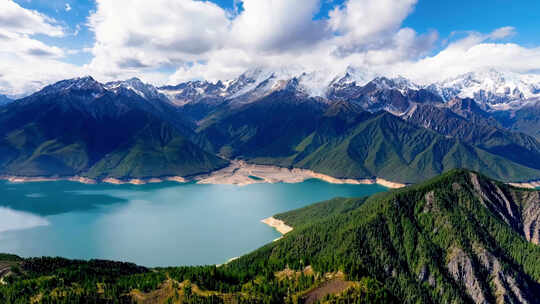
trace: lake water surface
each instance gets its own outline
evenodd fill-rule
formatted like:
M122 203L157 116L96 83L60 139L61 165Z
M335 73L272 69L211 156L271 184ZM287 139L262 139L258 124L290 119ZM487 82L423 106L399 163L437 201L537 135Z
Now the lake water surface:
M138 186L101 184L89 185L72 182L42 182L17 184L0 181L0 252L14 253L23 256L61 256L69 258L88 259L95 258L127 261L147 266L160 266L218 264L251 251L279 237L279 233L259 221L277 213L299 208L316 202L336 197L360 197L387 190L380 185L336 185L317 180L309 180L299 184L255 184L246 186L222 185L180 184L171 182Z

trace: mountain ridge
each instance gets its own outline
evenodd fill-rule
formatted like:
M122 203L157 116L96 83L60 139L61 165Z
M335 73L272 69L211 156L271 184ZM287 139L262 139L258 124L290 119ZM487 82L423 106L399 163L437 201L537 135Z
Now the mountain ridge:
M88 76L55 83L32 95L3 107L0 125L6 135L0 143L4 156L0 160L3 175L54 176L82 176L94 179L110 177L123 180L196 175L184 158L200 163L217 165L201 168L201 174L226 165L225 159L240 159L262 164L308 169L338 178L369 178L378 177L402 183L418 182L453 168L468 167L514 183L540 179L540 144L534 134L527 135L519 132L535 122L526 112L513 110L504 115L472 99L455 98L449 101L427 89L404 78L375 77L371 81L360 71L348 69L343 77L332 77L332 88L325 97L314 96L305 82L322 77L307 73L296 74L291 72L254 69L229 82L195 81L167 87L156 88L136 78L103 84ZM88 137L91 132L82 126L90 122L98 133ZM62 135L61 128L70 129L72 125L78 128ZM110 132L109 125L123 130ZM184 101L175 103L172 94ZM416 127L406 126L401 118ZM154 160L141 164L145 157ZM184 172L174 168L186 168Z
M3 152L0 158L1 174L33 177L40 176L80 176L92 178L112 177L119 178L143 178L157 176L183 176L206 172L222 167L228 162L206 152L190 141L194 136L191 123L175 113L176 109L166 101L159 99L147 100L132 90L124 89L112 91L90 77L85 77L57 82L30 96L16 101L0 109L0 128L5 134L0 140L0 148ZM193 164L185 163L187 159L193 160ZM137 166L142 166L146 170L139 170Z

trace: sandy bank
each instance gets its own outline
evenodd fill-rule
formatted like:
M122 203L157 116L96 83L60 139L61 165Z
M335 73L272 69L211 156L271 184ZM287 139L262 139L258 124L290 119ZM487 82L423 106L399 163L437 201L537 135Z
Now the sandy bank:
M70 181L82 183L87 184L96 184L97 181L87 178L75 176L73 177L30 177L10 176L0 176L0 180L6 180L13 183L35 182L39 182L62 181Z
M224 184L245 185L259 183L299 183L309 179L318 179L335 184L378 184L390 188L400 188L406 186L405 184L391 182L380 178L374 179L341 179L319 173L309 170L295 168L291 169L273 166L250 164L238 160L232 161L230 166L207 175L194 178L201 184Z
M72 177L31 177L9 176L0 176L0 180L6 180L13 183L38 182L65 181L79 182L80 183L89 184L106 183L120 185L126 184L139 185L147 184L152 183L158 183L166 181L172 181L182 183L188 182L185 178L178 176L162 178L138 179L134 179L124 180L113 178L107 178L99 180L76 176Z
M213 172L209 174L202 175L186 178L179 176L175 176L159 178L139 179L129 179L107 178L99 180L76 176L72 177L30 177L8 176L0 176L0 178L14 183L31 182L56 181L64 180L84 183L88 184L105 183L120 185L124 184L141 185L151 183L158 183L166 181L171 181L183 183L194 181L200 184L215 184L238 185L240 186L259 183L300 183L310 179L319 179L329 183L338 184L379 184L388 188L400 188L406 186L405 184L388 181L380 178L368 179L341 179L309 170L296 168L292 169L273 166L263 165L249 164L243 161L233 160L230 166Z
M531 189L533 189L540 188L540 181L529 181L531 182L517 183L509 183L509 185L516 187Z
M293 228L285 224L284 222L273 217L270 217L262 220L261 221L269 226L274 228L280 233L284 235L293 230Z

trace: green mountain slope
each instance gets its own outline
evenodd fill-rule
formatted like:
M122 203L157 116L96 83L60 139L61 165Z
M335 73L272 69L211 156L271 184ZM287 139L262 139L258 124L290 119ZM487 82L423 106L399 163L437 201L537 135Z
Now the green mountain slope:
M21 259L7 255L0 255L0 265L12 265L9 274L0 275L7 284L0 285L0 300L7 303L23 302L27 299L46 299L50 302L73 301L108 303L112 302L193 303L469 303L540 303L540 192L515 188L489 179L477 173L463 170L454 170L419 185L359 199L335 199L274 216L293 226L294 230L278 240L223 266L175 267L150 270L132 265L101 261L82 262L59 259Z
M540 192L520 190L495 182L475 173L460 170L451 172L420 185L386 194L375 195L366 201L351 199L338 199L277 216L296 228L283 239L232 263L229 267L242 269L249 272L257 272L269 265L277 269L287 266L300 269L310 264L318 272L342 270L351 278L372 277L379 281L404 303L538 303L540 296L540 248L539 244Z
M12 175L32 177L39 176L71 176L78 175L91 177L144 178L178 175L183 176L209 172L226 166L227 162L195 145L191 140L194 136L191 126L178 115L174 107L161 100L147 100L128 90L113 92L105 90L102 85L90 78L85 78L52 85L33 95L0 108L0 175Z
M386 112L371 114L350 103L338 102L326 107L325 111L318 116L314 113L310 113L311 118L307 122L296 127L290 124L281 124L285 128L279 133L282 139L278 141L272 140L273 135L265 131L267 125L263 119L250 120L254 116L233 115L225 120L215 122L200 131L203 135L212 137L216 130L226 130L230 135L236 130L242 130L244 140L227 145L229 156L243 158L256 163L309 169L340 178L366 178L379 177L396 182L411 183L419 182L455 168L466 168L479 171L492 177L510 181L526 181L540 178L540 170L529 167L456 138L450 138L407 122ZM271 117L276 113L262 104L255 104L242 111L248 111L256 106L260 112ZM295 111L288 111L287 121L294 121L289 117L297 115ZM281 142L286 139L287 145ZM260 146L261 141L265 146Z
M255 157L259 156L272 157L287 157L293 152L296 145L312 132L317 125L318 118L323 114L326 109L327 105L319 100L302 95L298 95L293 91L276 91L254 103L238 107L234 105L223 108L205 119L199 128L200 137L210 143L209 149L228 158L243 156Z
M151 122L119 147L106 155L90 168L84 175L93 178L100 178L109 177L125 179L130 178L144 178L166 176L190 176L203 173L207 173L227 165L226 161L204 151L186 138L170 125L162 122Z
M468 144L473 145L491 153L528 167L536 169L540 169L540 144L534 137L518 132L511 132L499 126L498 123L485 112L480 109L473 100L468 99L464 100L456 99L450 102L449 108L444 108L433 105L417 105L413 112L403 116L407 121L419 126L433 130L442 135L452 137L460 140Z

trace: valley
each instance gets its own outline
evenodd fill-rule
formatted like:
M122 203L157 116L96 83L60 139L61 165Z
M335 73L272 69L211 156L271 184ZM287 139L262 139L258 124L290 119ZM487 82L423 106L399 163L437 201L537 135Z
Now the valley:
M92 301L102 303L342 303L349 300L364 303L492 303L537 303L540 293L538 267L539 209L540 151L535 118L524 114L537 106L535 86L494 71L468 75L462 80L421 86L401 77L361 79L350 70L322 86L327 88L315 94L303 75L293 76L255 68L228 82L195 81L157 88L135 78L103 84L88 76L54 83L29 96L0 105L0 189L4 195L0 202L0 251L19 255L0 255L1 274L0 301L11 303L18 299L51 302ZM31 258L39 256L61 256L65 258ZM487 83L502 86L490 88Z
M540 1L316 0L0 0L0 304L540 304L540 17Z
M540 145L535 134L516 129L515 125L527 124L535 131L534 121L511 124L507 117L523 117L518 112L536 105L533 85L495 71L468 75L475 82L450 82L425 86L417 85L406 79L378 77L371 80L358 76L353 69L325 84L316 84L327 88L324 94L314 94L304 79L307 74L295 76L262 69L253 69L231 81L214 83L198 81L157 88L136 78L103 84L90 77L65 80L48 86L30 96L0 106L0 177L22 181L52 179L139 184L164 180L187 181L198 180L205 176L224 183L216 174L228 175L230 170L240 173L248 171L235 169L238 159L254 165L281 167L301 176L321 178L333 182L380 182L388 186L417 183L454 168L472 169L508 182L522 184L540 179ZM488 83L495 78L500 86L489 89L499 93L505 86L518 88L524 93L502 97L496 93L479 98L474 94L477 83ZM235 176L233 183L253 182L250 177ZM267 181L298 178L269 176ZM502 107L503 102L514 105L507 108ZM110 125L115 125L114 131L106 130Z
M49 301L76 301L83 299L97 301L116 301L144 303L299 303L363 301L367 303L424 303L444 301L459 303L511 302L536 304L540 294L538 261L540 254L538 234L540 192L512 187L467 170L453 170L438 177L417 185L361 198L337 198L276 215L274 221L294 228L280 238L248 254L220 266L145 268L131 264L98 260L85 261L56 258L36 258L22 259L16 256L0 255L0 261L14 265L13 274L3 280L9 283L0 286L0 298L8 303L15 299L38 298ZM24 286L37 286L30 290Z

